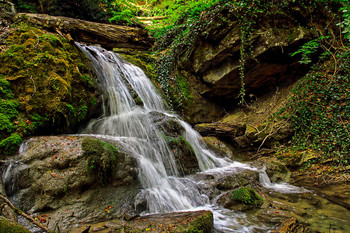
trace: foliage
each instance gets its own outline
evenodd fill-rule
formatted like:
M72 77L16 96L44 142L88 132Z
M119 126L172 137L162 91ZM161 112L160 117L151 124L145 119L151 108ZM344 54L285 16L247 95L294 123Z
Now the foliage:
M292 54L290 55L292 56L294 56L300 54L303 56L299 62L301 64L308 64L312 62L312 58L315 54L320 48L321 44L322 41L329 38L330 37L325 37L321 36L321 37L315 39L308 42L301 46L301 48ZM327 52L326 52L322 54L323 56L327 55Z
M350 99L350 71L349 67L350 63L350 49L349 44L343 43L342 38L337 36L332 30L329 30L328 35L321 35L317 38L306 43L296 52L292 56L298 54L302 55L300 63L307 64L319 60L312 67L311 71L301 80L297 84L294 88L292 94L285 107L281 109L277 116L290 119L295 129L295 134L293 139L294 149L311 150L318 151L317 162L325 161L330 159L340 165L346 165L350 164L350 110L348 103ZM345 10L343 17L342 22L338 24L345 28L346 23L349 18L349 14ZM348 3L344 3L343 12L349 5ZM345 31L345 39L347 35Z
M227 28L232 26L232 22L238 22L240 37L241 41L240 46L239 74L241 79L241 89L238 97L244 104L245 90L245 74L246 64L249 59L254 59L253 50L253 32L259 28L259 22L264 18L270 23L268 20L277 19L283 15L290 15L293 8L298 7L306 11L317 9L322 4L323 7L329 3L319 3L316 0L312 1L303 1L297 2L292 0L284 1L276 1L270 2L259 0L248 1L244 0L238 1L221 0L217 1L207 1L202 7L194 3L184 8L179 5L192 1L176 1L172 4L166 5L167 1L162 1L163 9L167 10L168 17L161 22L157 22L156 26L150 28L157 40L155 48L160 57L159 62L159 76L157 82L164 92L173 108L185 107L188 99L180 91L177 76L178 65L182 62L182 66L191 66L190 61L193 50L200 40L210 40L213 33L219 33L214 28L218 30ZM289 20L291 24L296 23Z
M350 78L350 58L350 50L346 51L341 51L333 55L339 65L334 68L335 62L329 59L312 68L314 69L294 87L293 93L286 107L282 109L282 117L290 117L295 130L294 145L301 149L306 149L310 148L322 152L322 156L320 160L332 157L341 164L350 164L350 155L350 108L348 103L350 99Z
M83 19L92 21L96 21L107 22L112 15L114 7L111 0L41 0L37 1L25 0L13 0L17 10L21 12L43 13L51 15L57 15Z
M350 41L350 2L344 2L344 6L341 8L339 9L342 11L343 15L343 21L338 24L339 25L341 26L343 30L342 33L344 33L344 37L348 40Z
M128 10L124 10L121 12L114 12L113 17L108 20L111 22L115 22L121 24L123 24L132 25L136 23L136 19L134 14L133 14L131 10L127 9Z
M237 190L233 191L232 192L232 198L236 201L240 202L240 203L255 207L258 207L262 205L264 201L260 195L255 192L252 188L248 187L243 187Z
M82 143L83 155L87 157L87 162L88 170L92 171L95 176L97 181L102 185L107 185L109 181L112 176L113 169L115 168L117 160L119 153L117 149L113 146L108 143L103 142L99 140L90 138L84 138Z

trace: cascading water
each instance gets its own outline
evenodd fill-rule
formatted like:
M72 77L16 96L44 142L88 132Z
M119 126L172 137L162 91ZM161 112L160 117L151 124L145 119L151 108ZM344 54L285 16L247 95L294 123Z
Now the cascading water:
M78 45L90 58L98 74L98 79L108 99L108 105L104 106L105 112L101 118L92 121L82 133L91 133L101 137L106 136L111 137L130 154L138 160L139 168L139 178L144 189L138 197L147 199L148 213L167 212L189 209L207 204L208 198L200 194L194 182L184 178L179 178L179 170L176 165L174 155L163 137L161 132L151 121L149 114L154 111L161 112L166 115L176 118L184 128L183 136L193 146L201 171L219 166L227 165L228 161L217 157L209 151L199 139L199 135L186 123L165 111L162 100L149 80L140 68L125 62L116 54L97 47ZM143 106L138 106L135 101L135 94L142 100Z
M82 133L113 140L126 152L136 158L139 168L139 179L143 189L136 199L136 203L147 200L147 213L171 212L176 211L203 208L209 209L214 212L215 227L225 232L233 231L250 232L258 229L267 230L263 225L258 226L247 223L245 213L234 213L210 204L208 196L202 193L199 187L201 182L197 182L191 178L181 177L172 151L164 138L163 132L154 124L151 118L152 113L157 112L176 120L183 128L182 136L190 143L194 151L201 171L207 174L234 173L238 170L246 169L261 172L264 185L266 180L265 172L238 162L233 162L225 158L219 158L208 149L198 133L188 124L165 110L163 102L150 81L141 69L124 61L116 54L98 47L81 45L77 44L91 60L97 73L98 80L107 100L103 107L104 115L98 119L92 120ZM142 100L142 106L138 105L137 97Z

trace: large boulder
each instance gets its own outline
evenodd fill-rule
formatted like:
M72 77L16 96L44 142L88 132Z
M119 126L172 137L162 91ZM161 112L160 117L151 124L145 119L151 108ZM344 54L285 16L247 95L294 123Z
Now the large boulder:
M23 145L17 161L8 161L4 169L3 179L8 197L21 209L43 217L45 221L49 221L49 229L62 229L82 221L92 221L104 220L117 217L128 217L136 215L133 208L134 198L138 194L140 187L137 180L136 160L118 150L114 145L96 139L76 136L53 136L51 137L36 137L29 140Z

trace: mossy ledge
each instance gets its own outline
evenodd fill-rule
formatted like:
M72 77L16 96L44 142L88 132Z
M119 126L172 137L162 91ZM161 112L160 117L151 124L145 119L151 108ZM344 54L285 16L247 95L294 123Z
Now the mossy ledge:
M64 133L74 133L82 122L99 114L99 97L96 91L93 71L91 63L81 51L58 34L52 33L39 28L20 23L12 25L13 29L6 39L6 50L0 51L0 96L1 100L0 105L0 147L1 155L11 155L16 151L22 139L29 136L41 134Z

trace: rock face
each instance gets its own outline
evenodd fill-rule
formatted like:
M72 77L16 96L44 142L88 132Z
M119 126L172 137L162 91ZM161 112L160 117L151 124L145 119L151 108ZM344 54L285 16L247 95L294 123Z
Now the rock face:
M130 48L144 50L149 49L153 42L152 41L145 30L138 28L92 22L66 17L51 16L44 14L39 14L21 13L16 16L17 20L22 20L48 29L59 30L64 33L68 33L74 40L94 44L100 44L102 47L111 49L115 47L122 48Z
M18 208L33 213L40 213L39 217L44 216L45 221L49 221L49 229L62 229L82 221L91 221L106 220L111 218L135 215L133 205L135 197L138 193L140 188L137 179L136 160L119 151L114 166L108 168L108 182L101 183L99 172L95 168L106 166L106 160L102 157L113 154L117 149L110 144L91 138L88 142L82 137L75 137L53 136L32 138L25 144L17 162L10 161L5 169L4 182L7 194ZM91 143L92 139L99 142L106 147L101 152L101 161L95 161L94 168L89 161L91 154L86 154L86 146L82 147L82 144Z
M241 18L232 9L232 5L227 5L213 10L214 14L205 17L208 21L203 20L205 27L202 27L194 43L188 46L183 53L179 47L178 70L188 81L195 104L190 105L183 114L193 123L214 122L225 113L225 110L232 109L235 105L242 86L241 82L240 69L244 67L244 79L246 98L250 95L259 96L272 91L277 87L289 85L305 75L309 67L298 63L299 57L290 55L300 48L307 41L316 36L309 26L313 23L305 6L297 5L281 12L268 14L262 13L258 21L253 23L250 33L249 42L252 46L245 44L245 64L240 64L242 43L248 42L242 40ZM319 15L324 18L317 23L323 24L328 16L328 12L320 12L323 10L313 8L313 15ZM198 109L197 104L201 104Z

